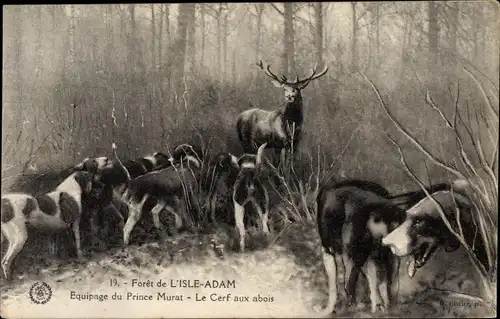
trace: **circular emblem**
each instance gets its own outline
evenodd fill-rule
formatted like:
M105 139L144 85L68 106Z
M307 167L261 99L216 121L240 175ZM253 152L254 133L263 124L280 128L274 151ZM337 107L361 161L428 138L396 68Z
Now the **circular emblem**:
M46 283L44 282L35 282L31 287L29 293L30 299L31 299L33 303L40 304L44 304L48 302L51 298L52 296L52 290L50 286Z

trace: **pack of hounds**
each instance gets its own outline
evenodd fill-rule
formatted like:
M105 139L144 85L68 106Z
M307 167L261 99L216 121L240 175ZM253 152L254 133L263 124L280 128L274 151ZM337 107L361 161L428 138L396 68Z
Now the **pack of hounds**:
M278 77L260 61L258 65L276 86L284 89L284 105L273 111L253 108L241 113L236 122L236 130L244 151L239 157L224 151L211 158L206 158L190 144L180 144L169 155L159 152L143 158L122 162L116 152L116 144L112 145L114 158L102 157L85 158L82 162L70 168L68 177L52 191L38 197L21 193L2 194L1 228L2 244L6 238L9 246L1 259L4 277L10 280L12 262L22 249L29 235L27 225L54 231L69 229L73 232L79 259L83 258L80 225L84 219L89 219L94 233L101 227L95 215L113 215L122 234L123 244L128 245L135 226L145 216L149 216L155 228L164 234L164 221L169 220L171 235L183 228L188 228L205 216L215 223L214 185L221 181L231 190L235 226L239 235L239 249L243 252L245 248L245 212L248 204L253 206L264 234L268 234L269 195L260 172L264 166L263 158L264 150L270 149L283 158L296 152L302 135L303 119L303 101L301 91L313 80L327 74L328 67L319 72L313 67L311 74L303 79L288 80L285 76ZM461 243L449 230L440 216L436 201L453 222L458 206L465 240L475 237L473 205L467 194L468 183L461 181L431 185L427 188L401 194L390 194L382 185L362 180L346 180L341 182L321 185L316 199L317 225L321 241L323 259L328 277L329 294L327 306L322 311L331 314L335 309L340 292L351 305L355 303L356 283L360 274L366 276L370 292L371 312L388 311L391 301L391 286L399 268L399 257L409 256L408 275L412 278L418 269L424 266L441 246L447 251L457 250ZM473 249L480 261L487 267L486 254L478 237ZM343 289L338 290L337 277L339 266L344 266L345 280ZM201 208L198 199L202 193L207 194ZM207 208L208 214L200 213Z

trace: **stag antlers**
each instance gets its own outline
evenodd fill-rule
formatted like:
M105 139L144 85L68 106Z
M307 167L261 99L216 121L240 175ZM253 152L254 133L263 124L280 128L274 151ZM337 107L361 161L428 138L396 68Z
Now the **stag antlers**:
M300 89L304 88L308 85L310 81L314 80L326 74L328 70L328 68L325 63L323 70L319 73L317 73L317 63L313 66L310 76L300 81L297 75L295 81L291 82L287 79L285 75L281 75L281 79L272 72L270 68L271 64L266 64L265 68L262 60L261 60L255 64L261 69L264 70L265 74L280 85L284 85L293 86L299 87Z

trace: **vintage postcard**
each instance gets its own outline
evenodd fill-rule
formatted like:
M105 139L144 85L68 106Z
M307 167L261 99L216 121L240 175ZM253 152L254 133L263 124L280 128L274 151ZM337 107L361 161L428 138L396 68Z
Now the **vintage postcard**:
M3 7L3 43L0 314L2 318L174 318L493 317L497 316L499 89L499 6L497 1L376 1L372 2L186 3L54 5L9 5Z

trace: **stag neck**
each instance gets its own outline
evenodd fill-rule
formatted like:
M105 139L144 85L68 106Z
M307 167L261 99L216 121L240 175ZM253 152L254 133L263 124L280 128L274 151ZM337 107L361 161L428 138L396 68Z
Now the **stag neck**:
M303 108L302 99L300 96L293 102L287 103L281 108L280 113L280 117L286 122L290 122L295 123L296 126L299 127L302 125L303 121Z
M300 91L299 92L297 95L297 96L293 102L287 102L282 106L283 111L293 110L297 111L298 110L302 111L303 103L303 99L301 94Z

